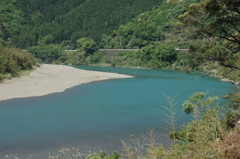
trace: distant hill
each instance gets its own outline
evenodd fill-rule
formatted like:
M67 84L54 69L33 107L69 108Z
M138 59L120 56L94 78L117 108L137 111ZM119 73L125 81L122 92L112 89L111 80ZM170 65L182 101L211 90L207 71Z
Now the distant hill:
M13 41L12 40L13 45L23 48L37 44L43 40L48 41L48 43L59 43L64 41L67 43L73 44L78 39L82 37L88 37L93 38L96 42L100 41L102 34L110 34L113 30L118 28L121 24L125 24L135 17L139 14L145 11L150 10L155 6L159 6L162 1L160 0L114 0L17 0L16 5L18 9L24 12L25 23L21 30L19 34L12 37Z

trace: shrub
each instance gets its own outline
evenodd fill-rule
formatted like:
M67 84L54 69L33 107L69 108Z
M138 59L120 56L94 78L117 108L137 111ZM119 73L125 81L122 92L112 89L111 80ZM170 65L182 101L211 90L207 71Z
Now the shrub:
M25 51L19 49L11 48L12 49L1 47L0 45L0 81L4 79L18 76L21 70L32 69L32 67L35 63L35 59L33 55Z
M27 50L32 53L35 57L46 63L51 63L56 60L60 57L63 51L60 45L57 45L51 44L49 45L33 46L28 48Z

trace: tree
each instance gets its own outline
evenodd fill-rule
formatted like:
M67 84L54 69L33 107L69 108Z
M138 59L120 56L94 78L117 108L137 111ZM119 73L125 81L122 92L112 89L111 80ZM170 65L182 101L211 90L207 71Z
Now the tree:
M16 1L14 0L1 0L0 3L0 41L11 41L11 38L13 38L13 36L18 35L23 24L25 23L24 14L21 10L18 10L16 6L15 7Z
M79 51L83 51L86 55L91 54L94 52L95 52L96 48L96 43L93 39L89 38L80 38L82 39L78 39L76 42L77 47L81 50Z
M46 63L51 63L58 59L62 53L62 50L60 45L57 45L52 44L48 45L43 45L33 46L26 49L31 53L37 58Z
M177 115L178 109L178 105L179 101L175 102L175 97L173 98L169 98L171 97L166 96L168 104L170 105L166 106L162 106L162 107L164 110L164 118L161 119L163 120L168 124L167 129L170 132L169 137L174 141L173 144L173 145L175 149L177 138L176 133L178 128L180 127L176 125L178 124L177 123L178 119L182 116L181 115Z
M47 35L42 38L43 39L38 42L41 44L51 44L53 41L53 36L50 34Z
M149 66L147 67L156 68L160 68L169 66L176 61L177 55L173 45L167 45L163 44L161 45L148 45L142 48L141 52L140 57L141 60Z
M179 16L179 20L183 22L186 26L188 25L192 25L198 28L198 33L207 35L208 36L213 36L225 39L232 42L240 44L240 1L230 0L203 0L205 1L195 4L191 4L189 7L188 11L183 14Z
M218 98L217 96L213 97L207 97L208 93L202 92L197 92L189 96L188 100L184 102L183 107L184 105L184 109L183 111L187 114L192 114L194 121L182 127L182 129L176 134L179 139L186 141L195 142L196 144L203 145L201 146L206 145L210 143L210 141L216 141L222 135L220 131L221 127L221 123L222 113L224 109L225 108L221 108L218 104Z

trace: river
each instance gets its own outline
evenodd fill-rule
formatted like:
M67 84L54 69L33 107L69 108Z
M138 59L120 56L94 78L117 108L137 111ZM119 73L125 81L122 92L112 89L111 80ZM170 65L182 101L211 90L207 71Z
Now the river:
M85 84L71 88L62 93L54 93L46 96L16 99L0 101L0 158L17 155L20 158L24 158L31 157L35 159L45 159L52 155L64 155L77 152L83 155L87 155L91 152L98 152L101 150L111 153L116 150L121 152L122 146L121 140L125 141L129 141L129 136L133 135L137 137L146 136L149 130L153 128L158 135L160 143L165 144L170 142L167 136L168 132L166 128L167 124L162 120L164 113L162 106L168 106L166 96L174 98L176 102L179 101L179 111L177 115L182 114L182 108L181 104L194 92L209 92L209 95L215 95L219 96L234 89L231 83L221 82L216 78L208 77L194 78L200 76L197 74L189 74L182 72L162 70L133 69L125 68L101 67L86 67L82 66L81 69L93 70L126 74L134 76L136 78L107 80ZM190 115L183 115L177 122L178 126L191 120ZM64 152L57 152L63 149Z

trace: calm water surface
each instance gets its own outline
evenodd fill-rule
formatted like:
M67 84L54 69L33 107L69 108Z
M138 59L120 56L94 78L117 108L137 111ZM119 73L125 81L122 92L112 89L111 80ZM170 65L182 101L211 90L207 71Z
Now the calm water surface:
M167 105L165 95L173 97L176 97L176 101L180 100L179 107L179 113L182 111L181 104L191 93L201 91L209 91L211 95L221 95L233 89L232 85L228 83L218 81L218 79L208 77L198 78L192 78L200 75L173 71L149 70L102 67L78 67L82 69L121 73L134 76L136 78L122 79L117 79L95 82L78 86L67 90L63 93L56 93L40 97L25 98L0 101L0 158L10 154L17 154L18 157L23 158L32 154L34 159L48 158L49 154L57 155L59 149L66 148L78 148L82 154L88 154L90 150L98 152L101 150L111 153L115 150L120 151L122 147L121 140L128 141L129 135L139 136L146 135L149 129L154 129L158 132L160 143L170 143L166 136L168 133L164 128L167 124L160 119L164 116L161 106ZM188 115L184 115L177 124L182 124L192 119Z

